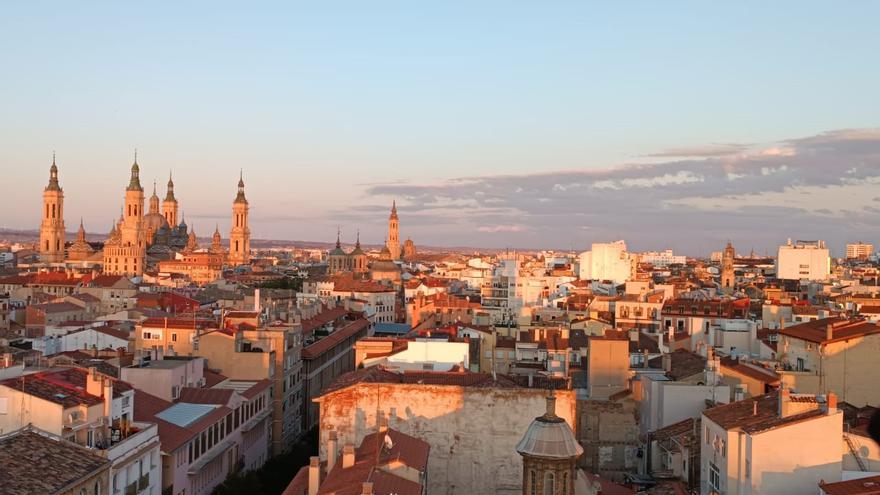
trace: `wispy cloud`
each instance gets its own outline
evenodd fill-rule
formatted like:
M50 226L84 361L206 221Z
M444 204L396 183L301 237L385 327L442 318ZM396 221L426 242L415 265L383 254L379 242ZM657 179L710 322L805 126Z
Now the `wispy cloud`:
M744 145L713 145L703 149L667 150L653 156L690 155L685 159L646 164L632 164L601 170L561 170L522 175L460 177L441 182L421 184L377 184L365 189L369 196L402 198L402 210L412 215L413 226L423 213L456 228L506 236L505 241L515 245L547 245L566 246L570 243L625 237L636 247L673 247L704 252L729 237L746 239L760 246L772 246L791 236L813 236L839 245L863 229L880 227L880 215L861 206L874 200L880 175L880 129L846 129L749 148ZM553 169L547 164L536 164L536 170Z

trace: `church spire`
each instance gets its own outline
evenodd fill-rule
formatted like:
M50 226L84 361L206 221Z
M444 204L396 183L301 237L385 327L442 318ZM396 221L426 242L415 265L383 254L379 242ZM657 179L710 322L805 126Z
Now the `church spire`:
M359 229L357 229L356 244L355 246L357 250L361 248L359 236Z
M341 248L341 229L338 225L337 229L337 233L336 248L339 249Z
M139 178L139 166L137 162L137 151L135 148L134 158L134 162L131 168L131 174L130 183L127 190L134 191L142 191L143 189L140 183Z

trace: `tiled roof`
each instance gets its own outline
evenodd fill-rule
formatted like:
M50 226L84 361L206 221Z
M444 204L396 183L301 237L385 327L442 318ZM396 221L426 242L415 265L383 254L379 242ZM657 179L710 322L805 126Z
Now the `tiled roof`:
M782 418L778 413L778 392L767 394L712 408L702 412L705 416L726 430L740 428L747 433L757 433L805 420L813 419L825 413L818 409ZM758 403L755 409L754 403ZM796 401L795 396L791 399Z
M123 279L127 279L126 277L119 275L100 275L88 281L88 285L91 287L110 288L114 286Z
M211 323L211 322L204 320L189 318L149 318L140 324L141 327L156 328L164 328L189 329L203 328Z
M827 495L880 495L880 475L832 483L819 484L819 488Z
M51 303L47 303L29 306L34 309L42 311L46 313L56 313L76 311L83 311L82 307L69 302L55 302Z
M742 362L725 356L721 361L722 368L727 368L741 374L768 384L777 383L780 381L780 377L775 371L753 364Z
M680 421L654 431L651 435L651 440L662 440L684 434L695 432L696 427L696 434L700 434L698 422L700 421L693 418L687 418L687 419Z
M184 387L180 393L179 402L198 404L208 404L227 405L235 390L230 389L200 388Z
M256 383L246 390L241 393L242 396L250 400L258 395L265 390L271 386L271 381L268 379L262 379ZM235 382L235 380L232 381Z
M340 343L366 329L369 325L369 321L362 318L350 323L344 327L336 330L329 335L308 346L304 347L301 354L303 359L311 359L331 349Z
M58 493L71 484L100 472L109 468L110 461L87 449L32 428L28 428L11 433L0 438L0 494L47 494Z
M302 320L301 325L304 333L308 333L332 321L336 320L345 316L347 312L344 308L340 307L332 308L325 309L313 317L311 318Z
M3 380L0 384L12 388L41 399L58 404L65 408L74 407L78 405L92 406L103 402L102 397L89 394L85 390L88 371L80 368L68 368L57 371L47 371ZM128 383L113 379L113 398L121 397L122 393L133 389Z
M318 494L349 495L360 495L363 482L372 482L374 493L379 494L418 495L422 493L421 485L386 471L381 467L398 460L408 467L422 472L426 472L430 447L426 442L392 429L383 432L376 432L366 436L355 452L355 463L351 466L344 469L340 459L332 468L319 488ZM385 441L387 435L391 448Z
M778 330L779 334L807 341L823 344L831 343L852 338L876 334L880 334L880 326L865 320L851 320L839 317L831 317L794 325ZM827 338L827 331L829 324L831 328L831 339Z
M206 382L206 387L211 387L226 380L227 378L226 376L212 371L207 369L202 372Z
M671 370L666 372L666 375L673 380L680 380L695 375L704 371L706 360L701 356L685 349L677 349L671 353ZM656 368L663 368L663 356L653 358L649 360L649 367Z

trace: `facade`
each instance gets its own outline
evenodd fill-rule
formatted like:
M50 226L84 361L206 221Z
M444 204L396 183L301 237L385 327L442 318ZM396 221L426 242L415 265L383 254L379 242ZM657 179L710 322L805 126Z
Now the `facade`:
M249 204L245 196L243 177L240 177L238 184L238 193L233 203L232 216L232 228L230 234L230 238L229 255L228 260L231 265L243 265L249 263L250 259L250 232L248 216L249 208Z
M610 243L592 243L591 250L580 254L579 259L580 266L579 271L579 279L584 280L607 280L619 285L633 276L633 257L627 251L626 243L621 240Z
M522 493L523 460L514 454L518 443L534 418L545 412L548 381L535 379L533 388L527 388L525 376L520 380L504 375L452 372L390 372L377 367L370 367L341 376L316 402L320 405L320 455L322 462L328 459L327 440L332 431L337 435L339 444L359 444L382 425L426 441L431 446L431 462L428 467L428 493L446 493L448 487L455 486L455 493L517 495ZM556 389L556 413L575 431L575 395L573 391Z
M830 272L830 254L823 241L803 241L799 240L793 243L789 238L788 243L779 247L776 262L776 278L787 280L802 280L823 281L828 279Z
M792 388L799 393L814 393L834 392L844 401L857 407L880 404L880 390L874 378L876 358L880 353L880 325L864 320L850 320L845 318L833 317L797 324L778 330L779 339L777 343L778 355L784 369L781 373L783 386Z
M640 262L645 263L649 263L656 267L664 267L675 264L684 265L687 261L687 257L683 255L675 255L671 249L668 249L660 252L646 252L639 255Z
M45 263L59 263L63 261L65 256L65 244L64 205L64 194L58 180L58 171L53 153L53 160L50 170L50 180L43 193L43 207L39 246L40 260Z
M701 415L701 495L720 494L764 494L795 495L817 492L819 481L832 482L840 481L842 474L842 457L843 413L837 409L836 398L833 394L822 396L792 394L785 390L778 393L764 395L707 410Z
M873 244L859 242L857 243L851 243L846 245L846 259L864 260L868 258L873 254L874 248Z
M130 182L126 189L122 214L118 223L114 225L104 246L103 257L103 270L105 274L138 277L142 275L145 269L146 242L146 234L143 220L144 192L139 179L139 167L135 156L135 161L131 168Z
M135 419L158 424L162 448L161 473L161 492L176 495L208 495L232 473L259 469L269 457L269 447L271 438L269 396L269 380L256 381L225 381L210 389L184 388L178 402L172 403L138 390L135 397L139 407L135 410Z
M303 383L302 332L294 326L283 324L262 326L255 325L235 327L226 324L223 329L204 334L200 339L200 347L198 354L207 358L210 367L233 379L244 380L268 380L272 383L271 405L272 453L277 456L289 449L303 435Z
M171 273L182 274L189 278L192 282L198 285L204 285L222 278L223 268L226 256L218 227L213 234L211 247L207 249L199 249L195 233L191 229L188 239L187 245L184 250L176 255L174 259L159 261L158 266L159 273Z
M358 231L355 247L351 252L345 252L341 246L340 232L338 230L335 248L328 253L328 275L334 275L344 273L353 273L357 275L361 275L367 273L368 269L367 262L368 262L366 253L361 248Z

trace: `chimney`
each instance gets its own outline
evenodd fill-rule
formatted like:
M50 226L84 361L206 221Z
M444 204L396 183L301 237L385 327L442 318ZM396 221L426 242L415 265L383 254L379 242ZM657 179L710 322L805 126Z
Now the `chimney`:
M632 329L628 331L629 340L633 342L637 342L638 340L638 335L639 331L636 329Z
M160 361L164 359L164 353L165 355L164 346L157 346L156 354L156 360Z
M664 371L669 372L672 370L672 357L671 353L666 353L662 355L662 362Z
M96 367L89 367L87 374L86 381L86 393L96 397L101 397L103 394L103 385L101 377L98 375Z
M648 369L649 365L649 354L648 350L644 350L643 353L643 367Z
M260 293L260 289L257 287L254 291L254 311L258 313L261 311Z
M102 382L104 405L104 416L111 417L112 413L113 389L113 383L111 379L105 378Z
M778 414L780 418L784 418L790 415L791 406L790 399L790 391L787 389L783 389L779 391L778 406Z
M335 464L336 460L337 452L337 434L335 430L329 432L329 437L327 443L327 471L330 472Z
M346 469L352 467L355 461L355 457L354 446L350 443L343 446L342 461L342 465L343 469Z
M826 403L826 408L825 412L829 415L833 414L837 411L837 407L838 401L837 396L833 392L829 392L827 396Z
M379 432L384 433L388 430L388 423L386 418L382 417L379 422Z
M373 495L373 483L371 482L363 482L362 485L362 495Z
M833 338L833 324L829 323L826 326L826 340L832 340Z
M308 475L308 495L317 495L320 484L320 459L316 456L311 456L310 461Z

